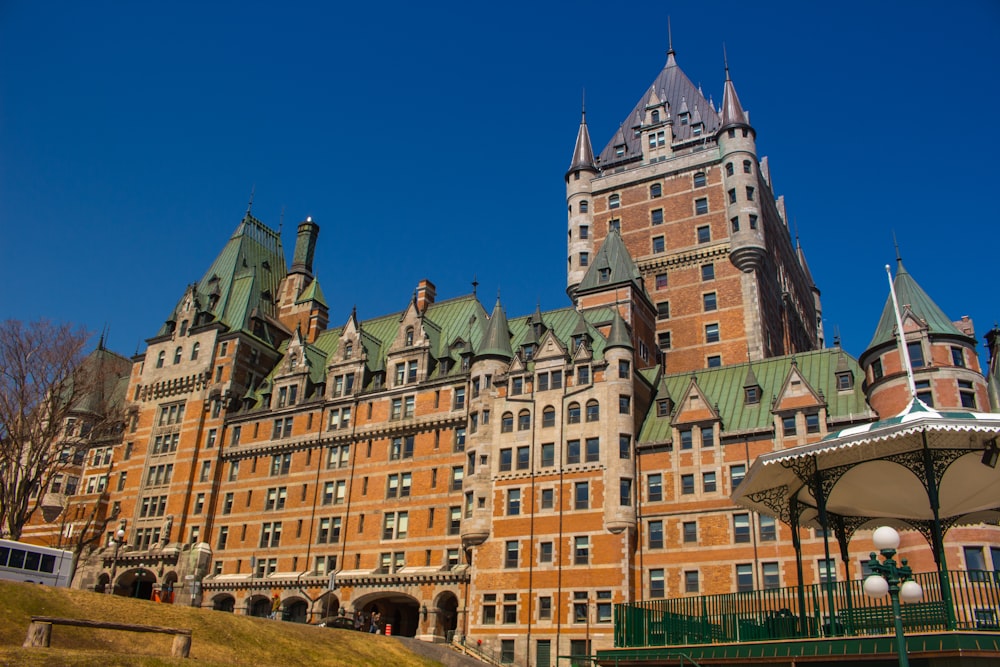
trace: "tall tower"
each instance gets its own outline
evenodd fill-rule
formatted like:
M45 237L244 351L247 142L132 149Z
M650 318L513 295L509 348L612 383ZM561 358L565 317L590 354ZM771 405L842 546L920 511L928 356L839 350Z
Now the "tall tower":
M594 244L593 215L591 205L591 184L594 177L598 175L586 120L585 107L581 112L581 120L570 167L565 176L568 217L567 292L573 299L577 287L583 278L593 256Z

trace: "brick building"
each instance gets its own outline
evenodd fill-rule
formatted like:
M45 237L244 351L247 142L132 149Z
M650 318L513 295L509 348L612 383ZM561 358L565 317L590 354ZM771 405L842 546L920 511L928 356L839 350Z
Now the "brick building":
M885 415L905 404L905 381L885 314L859 363L838 347L825 348L819 294L756 147L755 134L727 70L719 110L682 73L671 49L665 66L603 150L595 156L584 116L566 177L568 216L567 307L508 317L500 301L485 308L474 293L438 301L434 284L423 280L396 313L366 320L327 300L312 270L319 226L309 218L299 225L290 269L278 234L248 212L201 280L188 288L133 365L126 395L132 411L105 487L126 536L123 549L99 548L77 575L77 585L102 590L110 584L140 597L171 590L173 601L244 614L268 615L276 594L286 620L309 621L339 613L379 614L395 633L434 639L468 637L522 664L553 665L557 656L611 646L613 603L651 598L793 585L797 580L790 528L733 506L728 497L756 456ZM899 265L907 344L923 354L917 374L923 396L936 404L988 410L992 395L978 362L971 322L953 324ZM857 576L866 545L826 562L822 538L803 530L804 580ZM996 569L1000 543L994 526L949 531L949 548L959 563L976 549ZM924 538L912 533L903 544L917 570L931 561Z

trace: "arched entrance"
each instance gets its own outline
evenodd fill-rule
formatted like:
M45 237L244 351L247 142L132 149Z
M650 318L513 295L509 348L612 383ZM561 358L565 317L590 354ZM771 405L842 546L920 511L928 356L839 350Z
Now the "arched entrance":
M258 617L269 617L271 613L271 602L268 597L261 595L252 595L247 602L247 615Z
M110 578L108 574L102 572L99 576L96 584L94 590L98 593L109 593L108 589Z
M317 600L315 615L315 620L323 619L337 616L341 607L339 599L332 591L328 591Z
M135 570L128 570L119 575L115 584L114 593L121 596L150 600L152 596L153 589L157 582L155 573L149 570L140 568Z
M308 614L308 602L300 598L295 597L285 600L282 605L280 613L280 619L284 621L300 623L306 623Z
M233 613L235 608L235 598L231 595L223 594L215 597L212 601L212 609L218 611Z
M457 596L453 593L449 592L445 592L438 596L435 602L436 612L436 617L429 629L435 636L444 638L450 642L457 628L458 612L459 605Z
M169 571L164 577L160 588L161 598L161 602L166 603L174 603L178 585L178 577L175 571Z
M370 631L373 615L378 613L377 631L382 634L386 634L386 626L391 626L391 633L398 636L415 637L419 629L420 615L420 604L416 599L404 594L392 592L368 594L354 601L354 608L362 611L364 618L363 630Z

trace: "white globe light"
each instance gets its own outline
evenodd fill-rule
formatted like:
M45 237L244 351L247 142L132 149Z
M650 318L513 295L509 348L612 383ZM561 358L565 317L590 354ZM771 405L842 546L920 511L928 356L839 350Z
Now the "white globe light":
M905 602L917 602L921 600L923 592L921 586L916 581L908 580L902 584L899 591L900 599Z
M873 543L878 550L894 550L898 548L900 541L899 533L890 526L884 526L875 530L872 536Z
M116 536L119 541L121 541L124 537L126 532L122 529L120 529L116 532Z
M872 575L864 580L863 587L866 594L871 597L876 598L881 598L888 594L889 586L887 581L882 577L878 575Z

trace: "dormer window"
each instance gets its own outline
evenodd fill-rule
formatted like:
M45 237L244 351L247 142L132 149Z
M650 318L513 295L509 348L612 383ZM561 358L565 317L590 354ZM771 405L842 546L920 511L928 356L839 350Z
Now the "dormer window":
M660 122L660 115L659 110L653 110L651 113L651 122L655 124Z
M670 410L670 404L669 399L659 399L656 401L657 413L657 417L665 417L669 416Z
M689 123L690 114L688 112L684 112L680 114L679 113L679 117L681 125L688 125Z
M599 283L608 283L610 280L611 271L610 268L601 268L599 271Z
M615 146L615 151L616 157L621 157L624 155L625 151L625 147L624 143L619 145Z
M344 346L343 359L351 359L353 356L353 342L346 342Z
M280 387L278 393L278 402L277 407L280 408L295 405L297 401L297 385L289 385L291 386Z
M749 405L754 404L758 404L760 401L760 386L749 386L744 388L744 394L745 404Z
M412 346L414 339L414 331L413 327L407 327L405 334L405 346Z
M535 347L533 344L527 344L523 346L524 360L530 360L533 358Z
M694 136L698 136L702 134L703 129L703 125L699 123L699 124L694 125L692 128L692 133Z
M836 373L837 391L849 391L853 389L854 383L854 379L853 374L849 371Z

